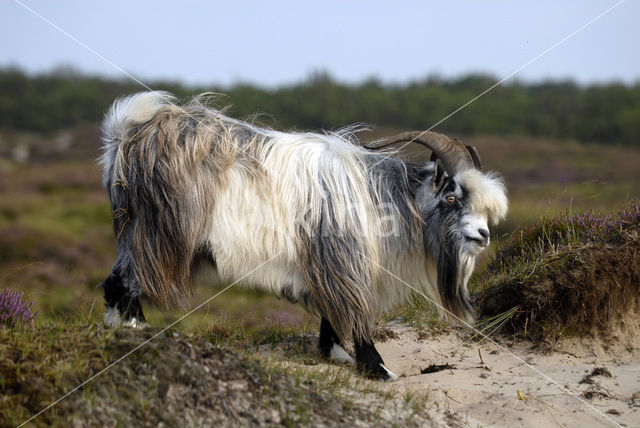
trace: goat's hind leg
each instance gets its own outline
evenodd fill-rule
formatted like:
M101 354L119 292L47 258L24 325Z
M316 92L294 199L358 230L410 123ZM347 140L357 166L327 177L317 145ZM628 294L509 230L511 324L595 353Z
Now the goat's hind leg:
M372 340L354 337L354 343L356 355L356 362L358 370L364 373L367 377L384 381L395 381L399 377L386 368L382 359L375 347Z
M320 326L319 345L320 353L326 358L332 359L338 362L342 363L355 364L354 359L345 351L339 338L330 323L326 318L322 317Z
M104 282L103 285L105 293L105 302L107 309L104 320L107 325L111 327L116 327L121 325L139 328L143 327L146 323L141 304L137 296L132 296L129 291L124 285L121 275L114 270Z

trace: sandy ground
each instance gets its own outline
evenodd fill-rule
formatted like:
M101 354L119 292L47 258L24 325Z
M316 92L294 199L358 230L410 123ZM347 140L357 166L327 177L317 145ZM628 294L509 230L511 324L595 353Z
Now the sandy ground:
M435 425L456 426L563 427L640 426L640 348L626 345L624 350L606 351L601 347L568 342L560 345L559 350L543 352L533 349L529 342L518 342L500 345L493 343L466 343L461 335L451 330L421 338L416 331L403 325L389 326L398 336L383 342L378 342L377 346L389 369L401 376L399 380L384 386L400 393L409 389L429 394L428 411ZM448 364L455 367L421 375L422 370L433 364L439 365Z

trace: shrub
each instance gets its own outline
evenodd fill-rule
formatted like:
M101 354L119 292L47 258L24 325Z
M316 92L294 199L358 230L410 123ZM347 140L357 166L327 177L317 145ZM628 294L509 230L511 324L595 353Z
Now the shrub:
M532 226L524 227L514 232L509 243L500 250L489 264L487 270L489 274L496 274L514 266L539 262L543 258L564 249L584 246L589 244L604 243L617 243L628 229L636 227L640 224L640 199L636 198L628 203L621 211L613 215L590 211L573 215L568 214L558 217L548 217L542 218Z
M488 264L484 275L476 277L476 283L481 282L477 295L479 319L491 319L508 314L510 319L503 323L505 332L521 334L535 341L550 339L554 340L566 334L581 335L597 335L609 339L637 334L630 330L613 334L614 329L635 323L631 319L640 309L640 266L636 255L640 252L640 200L635 199L617 213L605 214L590 212L542 219L534 225L514 232L510 241Z
M28 302L23 299L23 291L11 291L8 287L0 295L0 326L13 327L22 324L31 326L33 323L33 319L37 316L39 312L36 312L32 314L31 309L33 302Z

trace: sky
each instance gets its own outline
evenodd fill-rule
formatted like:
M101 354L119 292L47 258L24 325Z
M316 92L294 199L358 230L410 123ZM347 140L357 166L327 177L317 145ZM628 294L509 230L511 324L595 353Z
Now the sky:
M640 82L640 0L580 0L570 1L530 0L366 1L353 0L291 1L96 1L0 0L0 66L17 66L29 72L44 72L58 67L71 66L83 72L114 77L130 76L144 83L160 79L178 80L188 84L229 86L241 82L273 87L304 81L312 72L325 71L343 83L356 83L374 77L386 83L405 83L435 74L447 78L474 72L488 73L499 79L507 77L532 82L548 79L572 79L583 84L617 81L628 83ZM616 4L613 10L593 20Z

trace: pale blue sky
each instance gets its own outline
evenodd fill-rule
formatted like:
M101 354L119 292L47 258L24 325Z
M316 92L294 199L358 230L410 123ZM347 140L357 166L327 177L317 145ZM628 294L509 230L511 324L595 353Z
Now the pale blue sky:
M177 79L190 83L229 85L240 81L272 86L302 81L314 70L327 70L340 81L353 83L374 76L386 82L402 83L436 73L448 78L470 72L488 72L501 79L615 4L617 0L548 1L354 1L226 1L222 2L174 1L69 1L19 0L144 83L159 78ZM626 1L516 75L520 80L535 81L546 78L572 78L582 83L621 80L627 82L640 82L640 1ZM0 0L0 66L17 65L29 71L45 71L60 65L71 65L86 72L122 77L120 72L12 0Z

